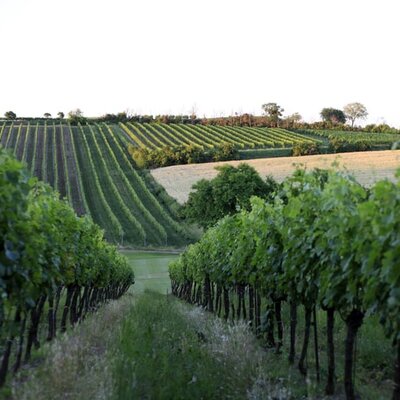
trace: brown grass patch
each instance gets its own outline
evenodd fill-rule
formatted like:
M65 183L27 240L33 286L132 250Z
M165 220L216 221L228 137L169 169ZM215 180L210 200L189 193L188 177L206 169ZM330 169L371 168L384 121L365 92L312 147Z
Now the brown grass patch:
M387 178L393 180L395 177L395 172L400 166L400 150L388 150L386 151L360 152L336 154L319 155L298 157L291 157L269 158L241 161L234 161L198 164L174 166L156 169L151 171L152 176L165 188L169 195L173 197L181 204L186 201L193 185L201 179L213 179L217 174L215 167L227 164L236 166L240 163L245 162L253 167L264 177L271 174L276 180L281 181L293 172L299 164L304 165L307 169L322 168L330 168L336 161L342 169L343 167L353 174L360 183L364 185L372 185L375 181Z

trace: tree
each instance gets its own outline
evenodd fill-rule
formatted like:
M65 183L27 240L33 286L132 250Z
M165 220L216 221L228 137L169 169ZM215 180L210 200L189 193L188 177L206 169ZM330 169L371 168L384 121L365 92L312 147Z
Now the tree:
M284 118L284 125L286 125L286 128L291 128L293 127L302 120L302 116L297 112L296 112Z
M68 113L68 117L70 118L79 117L83 117L83 111L78 108L74 110L72 110Z
M86 123L86 119L83 115L83 112L78 108L74 110L73 110L68 113L68 116L70 120L71 124L75 125L79 123Z
M227 215L231 215L236 213L241 209L250 210L250 198L254 196L270 199L279 186L271 177L264 182L255 169L247 164L242 163L237 168L227 165L216 168L220 172L215 178L210 181L203 179L196 183L193 187L194 191L189 194L189 198L183 209L183 214L190 222L194 222L204 228L208 228L212 226L220 219Z
M47 119L51 117L51 114L46 112L45 114L44 112L44 117Z
M7 111L4 115L6 119L13 120L15 120L17 118L16 114L12 111Z
M57 115L59 118L60 119L64 119L65 115L63 112L58 112Z
M340 123L344 124L346 121L346 116L342 110L331 108L323 108L320 114L322 119L327 122L330 122L334 124Z
M350 103L345 106L344 107L344 112L346 116L351 122L351 126L353 127L356 119L364 119L367 117L368 113L366 108L363 104L355 102L356 103Z
M282 115L283 115L284 109L276 103L267 103L262 105L262 108L264 112L264 114L268 116L271 122L277 126L279 125L279 120Z

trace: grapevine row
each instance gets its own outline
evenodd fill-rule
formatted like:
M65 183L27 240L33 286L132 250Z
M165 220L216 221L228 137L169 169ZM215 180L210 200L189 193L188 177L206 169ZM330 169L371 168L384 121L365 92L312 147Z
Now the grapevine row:
M181 235L185 236L185 232L181 225L175 221L161 205L147 187L143 180L139 175L128 158L112 129L111 129L109 125L104 124L103 126L107 128L111 138L119 155L119 158L123 160L125 165L131 173L131 175L135 182L135 186L143 195L147 201L146 202L147 206L158 212L163 219L173 228L175 232Z
M148 222L152 226L156 228L157 234L162 240L163 243L167 243L167 234L165 230L161 224L152 216L147 208L143 204L141 200L138 196L136 192L127 178L124 172L119 164L115 154L107 140L101 125L96 125L101 135L103 142L107 148L108 152L106 153L111 156L113 163L113 168L119 172L120 179L121 178L133 201L138 210L141 214Z
M170 135L166 132L161 130L155 130L154 128L154 124L152 124L144 123L143 125L142 123L143 129L144 129L150 134L154 136L159 136L163 142L165 146L169 146L174 147L180 144L179 143L179 142L173 140Z
M121 210L140 240L146 245L146 233L141 225L138 221L132 214L130 210L126 205L120 194L120 193L116 186L108 168L105 162L97 141L95 133L91 125L88 125L91 141L94 145L94 150L91 150L90 146L86 146L89 153L95 152L97 153L95 158L99 163L101 168L96 169L96 173L102 171L102 175L105 176L105 184L111 189L113 196L116 200L118 204L118 209ZM86 135L83 140L87 143ZM92 153L90 156L91 160L93 160Z
M92 158L85 134L81 125L79 124L80 135L79 135L82 139L83 144L85 149L85 153L89 161L89 168L93 177L94 181L94 185L96 189L96 195L98 197L103 209L105 210L112 227L112 232L117 235L117 237L122 239L123 235L123 230L121 225L109 205L106 199ZM115 241L115 235L114 238Z
M58 196L48 185L30 180L27 172L22 165L4 151L0 149L0 196L2 203L0 218L4 222L0 228L5 245L0 249L3 271L0 275L0 386L4 385L9 371L17 372L31 357L33 346L37 348L45 341L52 340L60 332L65 332L68 327L76 324L106 301L122 296L134 282L134 275L125 258L120 255L116 248L106 243L101 229L88 218L77 217L73 210L66 202L59 200Z
M74 162L77 171L78 189L80 196L82 199L84 210L88 215L91 215L91 211L88 205L88 203L82 180L82 174L78 160L78 158L76 146L74 137L71 126L69 124L67 134L69 138L71 143Z
M355 344L358 331L367 315L377 314L394 346L395 362L395 383L393 399L400 400L400 277L398 260L400 253L400 182L380 181L368 190L359 185L354 179L338 172L320 171L309 173L299 169L292 177L287 178L272 204L257 198L253 199L251 212L243 212L231 217L227 217L207 232L197 244L191 246L169 267L173 293L191 302L203 305L210 311L221 315L247 319L258 334L262 331L261 312L262 307L268 319L265 333L267 342L279 352L282 348L285 323L282 313L282 303L288 303L290 310L289 333L289 362L293 364L296 354L297 309L300 305L304 307L305 331L298 367L303 376L307 374L307 354L311 336L311 326L314 326L315 358L318 380L320 376L316 308L325 312L327 321L327 371L326 394L331 395L335 390L334 315L339 314L346 324L347 334L345 343L344 382L346 398L352 400L356 399L353 377ZM277 333L273 328L276 323Z
M22 153L21 157L21 161L25 163L27 162L27 158L26 160L27 154L28 141L31 135L30 132L31 129L30 122L28 122L26 130L25 138L24 140Z
M135 144L138 147L146 148L148 147L137 135L133 134L131 130L123 123L119 123L119 125L128 136L130 138L131 142Z

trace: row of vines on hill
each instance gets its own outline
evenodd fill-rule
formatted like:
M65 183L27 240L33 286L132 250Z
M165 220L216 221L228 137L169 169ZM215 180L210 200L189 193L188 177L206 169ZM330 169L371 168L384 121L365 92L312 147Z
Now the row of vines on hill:
M59 191L61 197L66 196L74 206L76 211L81 215L85 212L81 197L82 190L76 187L75 174L71 180L69 174L70 169L74 174L75 160L71 154L71 149L67 149L66 136L63 125L49 124L46 122L43 126L26 124L28 125L19 124L7 131L3 144L5 148L10 149L19 160L27 163L33 174Z
M192 146L206 149L210 149L223 143L230 143L240 148L277 148L290 147L296 144L303 143L322 143L322 141L309 136L279 128L272 129L237 127L226 127L178 124L165 124L159 123L155 124L123 123L119 123L120 126L126 134L130 141L134 146L151 150L167 147Z
M110 159L109 167L113 170L118 171L124 185L124 189L128 192L128 194L135 205L135 210L138 210L138 215L145 220L148 226L155 230L155 235L160 237L163 244L167 244L167 233L165 229L154 217L144 205L129 181L117 160L116 156L108 141L105 133L102 126L97 125L98 131L100 134L101 139L101 143L105 146L106 150L102 153L108 155Z
M46 121L44 124L14 124L5 123L0 126L0 140L3 146L12 151L18 159L27 163L33 174L57 190L62 198L66 197L79 215L88 214L92 216L93 220L106 230L105 236L109 241L123 245L176 245L189 240L189 234L169 211L147 187L149 177L144 177L136 171L136 167L121 139L121 130L117 125L97 124L71 125ZM149 128L141 126L139 131L149 132ZM114 130L120 133L115 135Z
M119 161L121 166L132 181L144 205L163 227L168 232L167 240L176 240L178 238L186 240L189 239L188 233L183 226L176 221L169 213L166 208L161 205L159 201L146 185L145 180L136 169L136 166L124 150L123 145L120 141L120 136L115 134L108 124L103 124L102 126L103 130L107 130L110 147L112 148L114 153Z
M31 178L23 166L4 150L0 151L0 238L0 386L4 384L9 370L16 371L30 359L33 347L38 348L42 342L52 340L59 333L74 325L105 301L120 297L134 283L134 275L125 258L120 255L115 247L106 243L103 237L103 231L87 217L78 217L68 203L59 199L57 194L49 186Z
M289 362L295 361L297 315L299 306L304 307L305 327L302 349L298 359L298 368L302 374L307 375L306 355L309 346L312 326L314 327L317 376L319 380L319 366L316 309L326 312L327 370L326 394L332 395L335 390L334 316L339 313L346 325L347 333L345 345L344 385L347 399L355 399L353 376L355 344L357 333L367 315L373 313L379 316L387 335L392 341L396 357L393 399L400 400L400 184L381 180L368 190L346 175L331 171L315 171L311 173L299 170L284 182L274 201L269 203L257 198L252 199L252 210L227 217L207 232L199 242L191 246L169 267L173 293L190 302L203 305L209 310L225 317L247 318L257 333L261 328L261 308L267 309L268 320L266 338L279 351L283 344L284 324L281 305L286 301L290 310L289 333L290 337ZM275 337L274 323L277 328L277 341Z

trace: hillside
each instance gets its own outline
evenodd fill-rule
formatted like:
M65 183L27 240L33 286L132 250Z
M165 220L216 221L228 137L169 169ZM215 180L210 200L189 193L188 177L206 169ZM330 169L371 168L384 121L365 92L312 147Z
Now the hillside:
M53 186L62 196L67 198L79 215L87 213L104 229L108 240L121 245L148 246L181 246L190 239L190 234L178 221L175 204L150 176L136 169L121 138L123 136L118 126L100 125L71 126L53 122L46 124L23 123L6 123L0 126L0 142L2 146L12 151L18 159L24 161L35 176Z
M167 146L173 147L187 145L209 148L225 143L231 143L242 149L252 149L256 148L275 149L279 149L290 148L294 145L300 143L325 143L324 138L319 138L315 135L309 134L302 134L279 128L240 127L236 126L222 126L181 124L147 123L120 123L118 127L122 128L131 144L137 147L142 147L150 149L158 149Z
M271 174L276 180L281 181L293 172L297 165L301 164L305 166L309 169L318 168L326 168L331 167L334 162L338 162L340 166L345 168L355 175L358 181L363 184L368 185L380 179L387 178L394 178L395 172L400 166L400 151L388 151L361 152L294 157L267 158L254 160L245 161L252 166L264 177ZM188 198L192 185L201 179L213 179L217 174L215 167L226 164L237 165L243 161L229 161L225 162L176 166L156 169L151 171L152 176L167 190L168 194L174 198L180 203L184 203Z
M105 229L107 239L114 243L139 247L182 246L190 241L192 234L179 221L177 204L169 195L181 202L185 201L192 186L198 179L215 177L214 164L169 167L149 173L137 168L128 151L129 146L144 148L151 150L180 146L192 146L207 149L229 142L238 147L242 158L272 157L291 154L292 147L301 143L315 143L326 149L329 138L315 131L297 133L279 128L240 127L203 125L125 122L115 123L94 123L74 126L60 120L36 121L9 121L0 123L0 144L14 153L18 159L26 162L32 173L58 190L61 196L67 198L79 215L90 214L95 222ZM386 152L348 153L341 156L343 164L355 172L362 182L368 182L375 174L368 169L376 168L376 176L392 176L398 162ZM306 162L309 167L328 166L338 155L329 155L298 158L282 157L249 161L263 175L272 174L280 181L293 170L292 163ZM373 144L389 146L398 136L382 137L376 134L367 134L357 137L348 132L339 137L350 144L354 141L376 140Z

